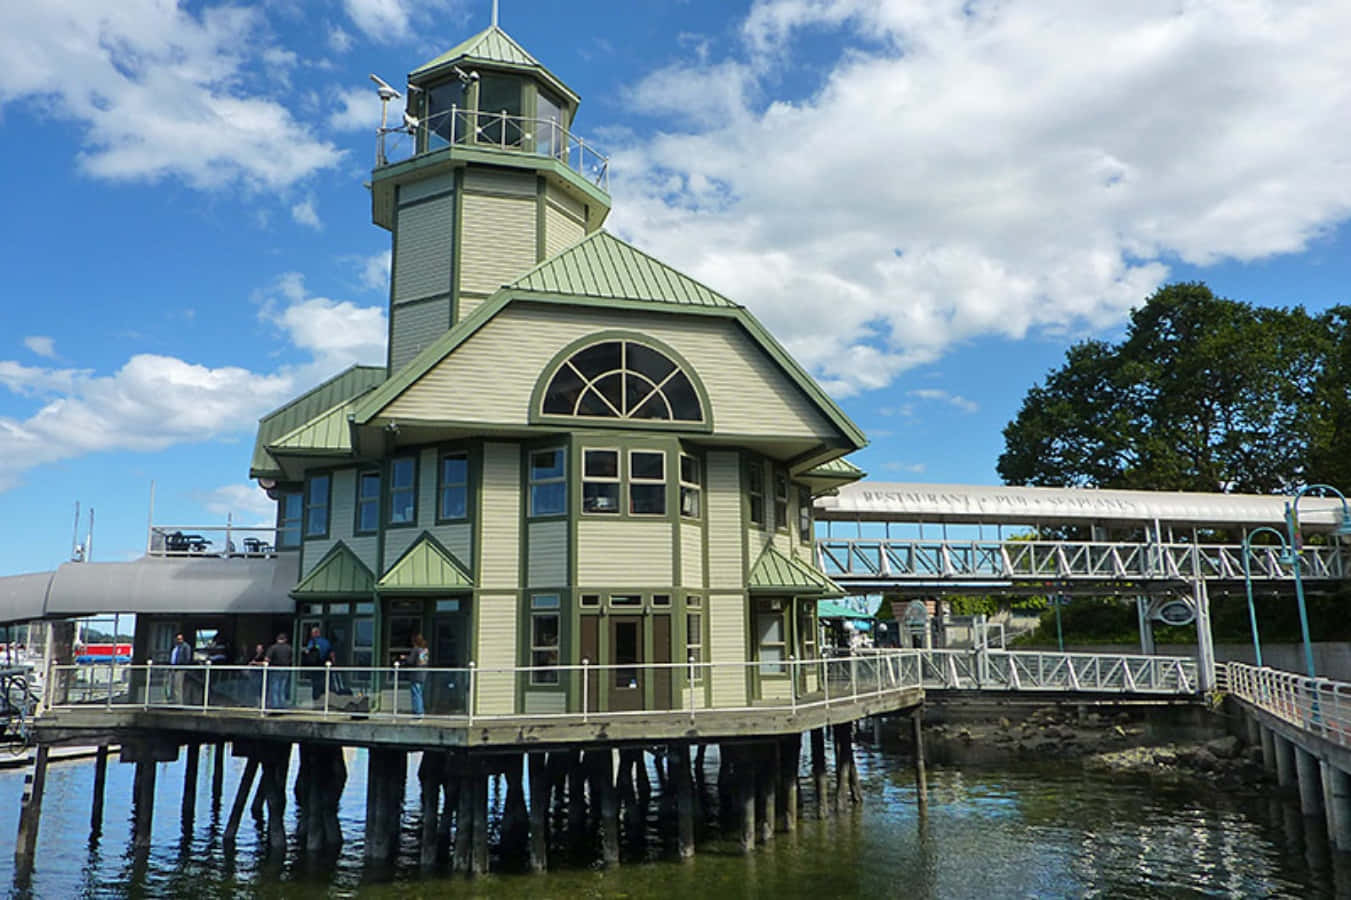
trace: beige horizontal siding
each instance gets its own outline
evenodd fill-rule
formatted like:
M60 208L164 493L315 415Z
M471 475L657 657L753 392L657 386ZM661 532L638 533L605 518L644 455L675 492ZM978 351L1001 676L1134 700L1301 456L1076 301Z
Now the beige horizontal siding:
M709 627L709 661L713 663L740 663L746 661L745 608L744 594L716 594L710 596L708 603ZM714 707L740 706L746 703L746 674L744 666L731 665L714 666L710 670L712 698Z
M546 256L554 255L585 237L585 229L581 217L574 217L550 203L546 206L545 229Z
M586 208L584 204L576 199L570 194L550 184L546 186L546 202L557 207L575 220L584 221L586 216Z
M495 595L481 595L479 600L477 664L479 671L476 677L477 713L485 715L513 713L515 704L515 677L512 673L493 671L517 666L516 653L517 621L518 615L516 594Z
M536 264L536 235L537 201L533 196L519 199L466 193L463 199L463 227L460 262L460 290L489 294L523 274Z
M705 587L703 559L703 530L700 526L683 523L680 527L681 541L681 584L686 587L700 588Z
M781 701L786 705L792 700L792 691L791 682L786 678L771 678L761 677L760 682L760 699L768 701Z
M473 525L469 522L434 526L427 530L468 569L473 563Z
M709 588L745 588L743 555L739 455L729 451L710 451L707 455L707 485L705 491L706 526L708 531Z
M486 443L484 447L482 498L482 520L480 524L482 569L478 585L489 589L516 588L519 584L520 523L520 450L516 444Z
M528 715L533 714L553 714L566 712L566 694L561 691L526 691L524 699L524 713Z
M529 587L559 587L568 585L568 540L569 530L567 521L531 522L528 527L528 539L527 582Z
M457 318L457 322L465 318L481 305L486 298L486 295L478 294L461 293L458 300Z
M505 424L526 424L531 394L551 358L574 340L605 329L629 329L661 340L685 357L708 390L716 432L768 436L828 436L836 432L809 400L750 340L735 323L725 320L640 312L549 307L516 303L501 313L394 402L383 415L401 420L444 418L444 409L455 408L457 419Z
M672 525L666 520L647 521L636 519L604 519L584 518L578 524L578 583L582 585L668 586L673 584L673 554Z
M538 176L532 173L528 173L470 168L465 171L464 187L467 192L476 191L486 193L504 193L533 198L537 195Z
M454 186L453 175L447 174L423 179L399 186L399 204L406 204L426 197L451 191Z
M393 302L397 304L433 295L445 294L450 291L451 266L454 244L454 196L445 196L397 210L395 249L393 263Z

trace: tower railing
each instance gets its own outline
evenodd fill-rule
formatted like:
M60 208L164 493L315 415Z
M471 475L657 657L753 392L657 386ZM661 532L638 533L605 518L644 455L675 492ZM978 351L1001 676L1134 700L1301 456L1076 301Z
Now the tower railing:
M609 157L579 135L574 134L556 120L480 111L453 107L421 120L406 120L404 127L379 129L377 134L376 167L380 168L453 146L484 149L555 159L608 192L609 185Z

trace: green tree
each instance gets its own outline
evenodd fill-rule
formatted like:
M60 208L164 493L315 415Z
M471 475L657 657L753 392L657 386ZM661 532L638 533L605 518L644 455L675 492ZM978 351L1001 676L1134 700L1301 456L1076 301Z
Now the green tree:
M1091 339L1070 347L1064 364L1028 392L1015 419L1004 428L1005 448L997 467L1005 483L1053 486L1090 486L1164 490L1277 492L1304 482L1315 444L1351 432L1351 403L1341 419L1318 407L1317 397L1336 393L1328 374L1334 341L1331 318L1313 319L1302 308L1270 309L1217 297L1202 283L1181 283L1163 287L1132 313L1124 339L1116 344ZM1351 331L1351 315L1335 320L1343 332ZM1337 369L1351 372L1351 356Z

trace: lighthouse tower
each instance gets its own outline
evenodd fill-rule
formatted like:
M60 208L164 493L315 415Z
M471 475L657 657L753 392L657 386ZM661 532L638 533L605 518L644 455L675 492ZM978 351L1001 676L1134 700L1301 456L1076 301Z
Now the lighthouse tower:
M581 99L495 23L488 28L409 73L404 128L383 134L371 183L372 219L393 234L387 367L391 376L451 327L472 313L485 298L544 259L600 228L610 209L607 160L570 130Z

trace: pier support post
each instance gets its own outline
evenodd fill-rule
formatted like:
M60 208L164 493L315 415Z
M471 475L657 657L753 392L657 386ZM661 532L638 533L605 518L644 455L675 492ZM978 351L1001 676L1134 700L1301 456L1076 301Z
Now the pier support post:
M530 844L530 816L522 777L525 761L523 754L511 754L504 758L507 791L503 809L501 829L501 856L505 858L528 856Z
M798 775L801 745L801 734L794 734L783 738L780 747L780 767L783 816L782 827L786 832L794 832L797 826L799 795Z
M368 752L367 801L365 828L365 860L375 862L386 862L393 858L397 851L407 761L406 751L372 748Z
M186 832L191 829L195 814L195 804L197 789L197 780L200 763L200 744L190 743L186 747L183 792L181 800L181 814L182 826Z
M35 750L32 771L26 775L20 811L18 833L15 848L16 868L26 870L31 868L35 855L48 759L49 749L46 745L38 745Z
M1260 739L1263 767L1269 773L1273 775L1276 771L1276 751L1273 732L1265 726L1260 726Z
M670 747L667 757L668 767L667 785L675 792L675 804L677 819L677 850L679 858L688 859L693 857L695 851L693 813L694 803L689 744L677 744Z
M549 770L549 759L542 750L528 753L529 811L529 867L531 871L542 872L547 870L548 850L550 797L552 782Z
M90 824L91 834L97 834L101 829L105 801L107 766L109 751L109 747L105 744L99 746L96 752L94 767L94 775Z
M473 814L473 803L475 792L469 760L465 754L459 754L457 772L452 776L457 786L458 808L456 812L456 825L453 849L453 871L467 873L471 870L472 852Z
M486 766L481 758L471 762L473 789L471 874L478 875L487 874L489 867L487 816L488 800L488 775Z
M446 759L444 753L424 749L419 766L418 775L421 792L420 866L425 870L436 865L441 801L441 795Z
M586 788L586 773L580 751L568 751L567 758L567 817L569 840L574 846L579 846L584 840L588 815Z
M733 763L732 772L739 799L741 832L740 837L740 846L743 853L748 854L755 849L756 802L757 794L753 760L753 750L748 747L736 749Z
M148 848L151 842L157 764L153 760L145 759L135 763L134 788L134 806L133 845L138 849Z
M829 808L828 787L828 775L825 754L825 736L823 727L814 729L810 733L811 756L813 787L817 805L817 819L824 819Z
M777 808L777 786L779 778L779 747L777 741L766 741L757 748L758 764L755 769L759 795L757 799L758 839L759 843L766 843L773 839L776 828Z
M1244 717L1246 729L1247 744L1250 746L1261 746L1261 727L1255 716L1248 715Z
M223 837L224 844L228 847L233 846L244 810L248 803L249 796L259 767L259 760L255 757L249 757L245 766Z
M599 820L602 842L602 861L607 866L617 865L619 861L619 819L613 757L613 752L609 747L587 751L586 757L591 766L593 794L599 801Z
M1295 749L1293 743L1281 736L1273 732L1278 783L1282 788L1293 789L1296 785L1295 762Z
M218 811L222 803L225 763L225 741L220 741L214 745L214 753L212 775L212 811Z
M1325 805L1328 810L1329 828L1329 835L1335 848L1344 852L1351 852L1351 776L1336 766L1322 763L1325 779Z
M835 801L837 811L843 808L846 798L853 804L861 804L862 798L855 769L852 735L853 722L834 724L833 736L835 744L836 766L836 796Z
M913 737L917 801L921 808L927 807L927 779L925 761L923 735L923 707L917 707L911 714Z
M284 853L286 846L285 815L287 770L289 766L290 744L282 744L262 759L262 772L259 788L265 799L267 814L267 830L269 849Z
M1301 811L1304 816L1318 816L1323 815L1322 788L1317 759L1302 748L1296 746L1295 753Z

